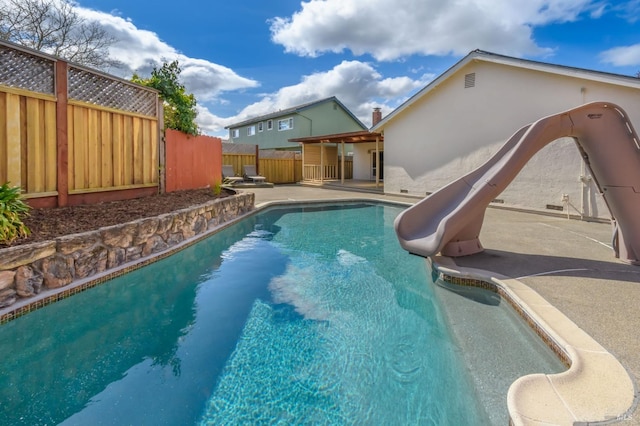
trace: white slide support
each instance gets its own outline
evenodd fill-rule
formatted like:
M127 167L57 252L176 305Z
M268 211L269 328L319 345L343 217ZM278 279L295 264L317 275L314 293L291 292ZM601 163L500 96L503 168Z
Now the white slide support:
M611 213L614 226L614 246L615 256L628 263L640 266L640 141L623 109L616 105L605 102L593 102L573 109L543 118L518 130L486 163L468 174L454 181L402 212L395 220L395 230L401 246L411 253L426 257L438 254L455 257L473 254L483 251L479 238L486 208L511 182L531 158L543 147L561 137L573 137Z

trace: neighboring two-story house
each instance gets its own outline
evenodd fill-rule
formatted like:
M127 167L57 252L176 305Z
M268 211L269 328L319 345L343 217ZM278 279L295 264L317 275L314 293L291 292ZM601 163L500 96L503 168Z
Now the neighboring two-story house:
M259 149L296 150L301 150L300 145L288 141L290 139L367 130L366 126L341 103L336 96L327 98L286 109L256 117L225 127L229 132L229 142L236 143L258 145Z

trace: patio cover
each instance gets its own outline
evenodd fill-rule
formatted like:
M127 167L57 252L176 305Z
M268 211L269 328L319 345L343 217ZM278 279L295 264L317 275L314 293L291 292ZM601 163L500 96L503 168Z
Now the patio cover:
M289 142L294 142L301 143L303 147L303 171L305 162L304 149L304 144L320 144L322 153L322 144L327 143L341 143L341 183L344 184L344 144L370 143L375 142L376 165L380 164L379 161L379 143L384 141L384 134L364 130L362 131L350 132L344 133L288 139ZM379 167L376 167L376 187L379 183ZM322 154L320 168L324 167Z

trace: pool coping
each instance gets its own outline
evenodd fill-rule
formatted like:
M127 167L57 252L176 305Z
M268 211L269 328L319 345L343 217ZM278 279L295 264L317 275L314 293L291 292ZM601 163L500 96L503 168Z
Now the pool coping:
M636 384L628 372L617 359L577 325L534 290L516 279L485 270L458 266L453 258L441 256L425 259L428 267L438 273L439 278L450 284L479 287L495 292L512 306L515 310L568 367L566 371L555 374L532 374L520 377L510 385L507 396L507 404L511 425L522 425L607 424L629 419L638 404L636 396Z

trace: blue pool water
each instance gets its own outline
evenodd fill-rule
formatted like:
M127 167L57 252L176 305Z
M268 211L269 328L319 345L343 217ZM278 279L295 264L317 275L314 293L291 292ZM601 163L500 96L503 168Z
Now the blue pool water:
M422 258L409 255L399 248L392 225L400 207L356 203L336 206L278 207L256 214L168 258L0 326L0 424L134 425L241 424L399 424L469 425L490 423L478 400L458 346L449 333Z

